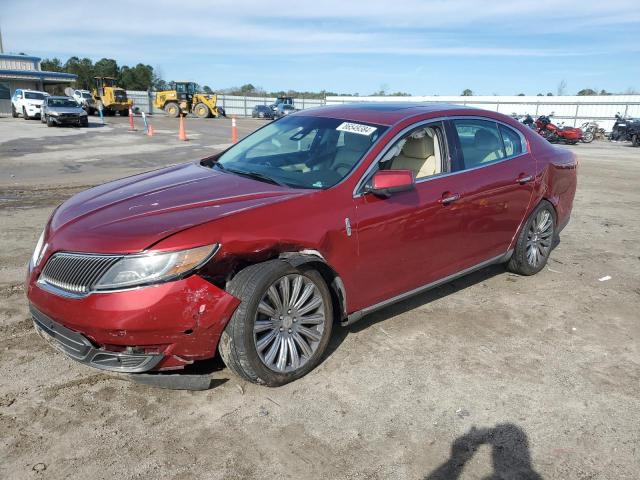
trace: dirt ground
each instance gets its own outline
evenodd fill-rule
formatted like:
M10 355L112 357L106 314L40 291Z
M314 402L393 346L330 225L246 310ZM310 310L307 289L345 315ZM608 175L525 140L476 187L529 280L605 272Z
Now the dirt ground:
M519 277L494 266L376 313L347 328L337 328L325 361L304 379L274 390L242 382L214 361L215 388L199 392L160 390L82 366L51 349L32 329L22 284L28 259L52 208L81 189L123 176L200 157L225 146L230 140L230 120L187 119L188 142L177 141L177 120L154 117L155 137L127 131L127 119L117 118L85 130L48 128L38 122L0 117L0 405L0 478L5 479L166 479L252 479L256 478L411 479L543 478L548 479L638 479L640 467L640 149L604 142L574 146L580 160L579 185L572 219L546 270L533 277ZM239 119L240 135L245 135L264 122Z

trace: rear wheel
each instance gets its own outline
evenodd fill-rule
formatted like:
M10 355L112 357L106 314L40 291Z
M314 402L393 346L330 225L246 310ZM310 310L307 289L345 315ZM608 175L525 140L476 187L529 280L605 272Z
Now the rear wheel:
M169 116L172 117L176 118L178 117L180 113L180 109L177 103L173 102L169 102L171 103L166 104L164 108L165 113Z
M583 136L581 140L585 143L591 143L594 139L594 134L591 130L587 130L589 131L584 132Z
M634 134L631 139L632 145L632 146L636 147L640 146L640 137L638 134Z
M232 279L227 290L241 301L220 338L219 351L225 363L233 372L249 381L270 386L280 386L303 376L315 367L322 357L330 338L333 320L332 301L329 290L321 275L313 269L295 268L280 260L273 260L245 268Z
M508 269L513 272L523 275L533 275L543 269L546 264L553 247L555 233L556 219L555 211L552 205L546 201L542 201L531 214L521 230L512 256L508 263Z
M200 118L208 118L210 115L210 111L208 106L203 103L199 103L194 107L193 112Z

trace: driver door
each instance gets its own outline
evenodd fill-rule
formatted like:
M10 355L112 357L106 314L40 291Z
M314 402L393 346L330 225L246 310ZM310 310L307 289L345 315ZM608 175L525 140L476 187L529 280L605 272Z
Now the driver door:
M397 192L386 198L359 191L354 198L355 210L355 228L358 244L355 284L360 286L351 297L350 303L353 310L360 310L423 286L457 272L460 264L458 246L463 217L456 202L447 202L448 198L460 191L463 187L456 175L448 176L450 168L450 157L447 145L445 131L441 122L420 124L390 147L370 176L378 169L412 169L416 176L415 188L409 191ZM415 138L417 131L426 130L429 134Z

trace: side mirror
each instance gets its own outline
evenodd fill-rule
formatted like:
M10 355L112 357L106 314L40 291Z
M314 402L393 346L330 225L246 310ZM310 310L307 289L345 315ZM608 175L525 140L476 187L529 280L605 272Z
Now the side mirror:
M365 192L373 194L384 198L388 198L394 193L411 190L415 187L415 180L413 171L409 170L378 170L365 187Z

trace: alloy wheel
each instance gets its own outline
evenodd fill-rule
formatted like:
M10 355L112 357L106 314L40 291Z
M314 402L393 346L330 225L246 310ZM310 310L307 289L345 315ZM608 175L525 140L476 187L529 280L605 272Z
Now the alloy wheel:
M536 215L527 233L526 252L527 263L534 268L538 266L547 258L550 253L553 239L554 227L553 217L547 209L542 209Z
M312 279L300 274L291 274L279 278L269 286L259 303L254 322L254 339L256 350L261 360L266 367L278 373L287 373L297 370L307 363L317 350L321 341L326 322L326 310L322 294Z

